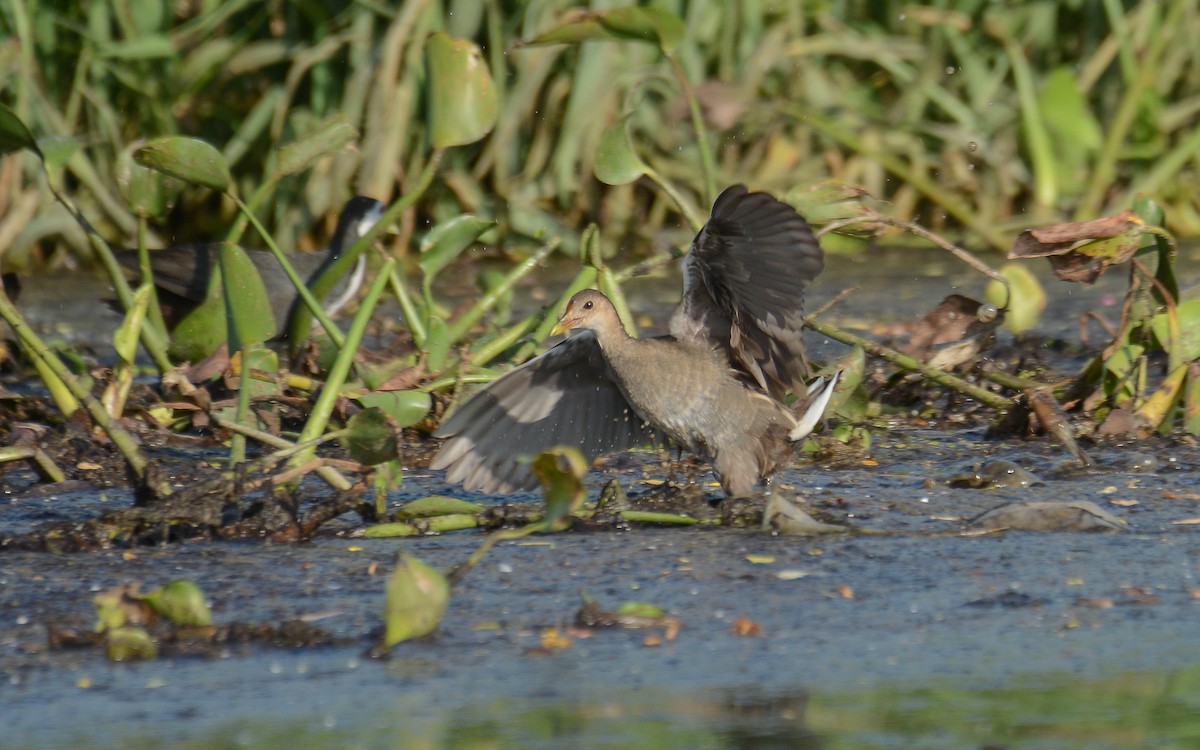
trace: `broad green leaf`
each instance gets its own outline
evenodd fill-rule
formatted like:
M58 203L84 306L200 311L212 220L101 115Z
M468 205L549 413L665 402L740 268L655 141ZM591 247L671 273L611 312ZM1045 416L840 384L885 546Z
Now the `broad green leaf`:
M586 490L582 481L588 470L588 463L577 449L565 445L540 452L532 461L532 470L542 486L545 511L544 523L547 529L558 531L566 528L569 524L571 513L582 506L586 498Z
M117 156L115 176L120 192L134 214L148 219L164 215L174 202L183 186L182 182L159 171L142 166L133 159L133 152L140 144L131 144Z
M467 214L454 217L438 224L425 235L421 242L419 264L423 272L427 283L484 233L497 223L492 220L483 219Z
M634 181L648 172L648 167L635 152L628 133L628 125L631 115L626 115L618 120L603 136L599 144L594 165L595 176L602 182L611 185L623 185Z
M411 426L425 419L432 409L432 399L429 393L415 390L405 391L376 391L365 394L355 399L362 406L381 410L394 421L397 427L402 428Z
M339 442L355 461L370 466L396 458L398 454L398 446L395 427L385 412L376 406L361 411L348 421L345 434L339 438Z
M387 583L384 615L385 625L384 646L389 648L401 642L426 635L436 629L444 614L449 600L449 583L441 573L410 554L402 553L395 570Z
M0 156L15 152L24 149L29 149L40 157L43 157L37 141L31 132L15 113L5 105L0 104Z
M445 148L473 143L486 135L494 127L498 113L498 98L493 79L478 47L468 40L456 40L441 32L432 35L426 46L429 64L430 114L430 132L434 148Z
M223 283L229 330L228 338L231 352L248 348L253 345L267 341L275 335L276 325L266 289L253 263L243 249L235 244L226 242L220 247L219 260Z
M1016 263L1008 263L999 271L1009 282L1008 290L1011 294L1011 299L1005 299L1005 287L997 281L990 282L984 297L998 308L1007 307L1003 326L1014 332L1021 332L1027 330L1036 324L1047 303L1046 294L1037 278L1026 266Z
M196 584L189 580L177 580L143 596L142 600L158 615L178 625L188 627L202 627L212 624L211 612L202 592Z
M219 262L211 278L207 298L182 320L173 331L169 353L175 360L196 362L210 354L229 338L227 331L227 311L224 298L221 267ZM248 330L242 332L242 342L264 341L274 334L276 324L257 270L239 247L239 253L231 253L230 263L234 266L237 280L231 287L258 298L249 302L248 307L261 313L248 313L257 318L248 322Z
M358 138L358 130L350 121L347 115L339 112L330 117L302 137L283 146L280 151L278 171L281 176L288 176L300 173L307 169L322 156L341 151Z
M1179 326L1178 340L1174 343L1170 334L1170 323L1169 314L1165 312L1155 315L1151 322L1151 326L1156 338L1165 351L1171 353L1173 361L1190 362L1200 359L1200 298L1185 301L1177 306L1176 310ZM1179 351L1173 350L1176 345Z
M48 169L56 169L64 167L79 150L80 144L73 136L44 136L38 139L39 150Z
M452 342L451 333L445 321L439 316L433 315L428 323L425 350L427 354L426 368L431 371L436 371L442 368L448 359L450 346Z
M221 153L207 142L198 139L180 136L168 136L155 139L138 148L134 153L134 158L137 163L191 183L221 191L228 190L232 183L232 177Z

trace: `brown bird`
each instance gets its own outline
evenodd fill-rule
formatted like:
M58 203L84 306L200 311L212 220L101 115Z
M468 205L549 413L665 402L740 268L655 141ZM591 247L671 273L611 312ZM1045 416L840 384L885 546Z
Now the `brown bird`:
M449 438L431 463L431 469L447 469L447 479L470 490L504 494L537 486L526 458L555 445L575 445L589 461L602 454L660 442L664 436L711 462L727 496L744 496L792 457L792 443L808 435L822 415L837 379L805 385L808 369L801 339L803 293L823 268L823 253L809 226L792 207L766 194L735 185L722 192L686 257L684 299L671 320L671 336L636 340L627 334L611 301L597 290L585 290L572 297L553 332L581 331L501 377L466 402L441 426L436 436ZM795 412L780 401L788 391L803 397Z

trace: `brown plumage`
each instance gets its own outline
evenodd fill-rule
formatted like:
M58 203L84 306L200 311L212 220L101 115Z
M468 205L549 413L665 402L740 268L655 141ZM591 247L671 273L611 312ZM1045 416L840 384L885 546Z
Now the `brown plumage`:
M820 417L834 385L832 380L819 391L807 389L801 335L803 294L809 282L823 269L823 254L807 223L787 204L739 185L726 189L715 202L711 218L695 238L686 260L684 300L672 319L671 336L638 340L627 335L612 303L597 290L585 290L572 297L554 332L580 331L542 355L510 371L471 398L443 424L436 435L449 438L431 464L468 489L501 494L537 485L523 457L560 444L577 446L590 461L601 454L662 441L662 436L711 461L727 496L748 496L756 483L790 460L793 442L808 434ZM807 397L808 407L799 417L779 401L788 391Z

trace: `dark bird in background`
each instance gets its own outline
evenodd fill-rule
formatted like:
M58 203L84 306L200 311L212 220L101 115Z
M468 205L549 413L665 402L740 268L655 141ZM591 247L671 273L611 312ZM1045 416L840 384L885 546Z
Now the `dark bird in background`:
M170 323L178 322L206 298L212 274L219 262L220 243L198 243L173 246L150 251L150 264L160 303ZM309 285L379 220L385 207L383 203L371 198L356 196L347 201L340 214L335 232L328 249L311 253L293 253L287 257L299 276ZM276 323L276 338L284 335L291 310L299 301L296 289L272 253L262 249L248 249L247 254L263 281ZM337 283L322 304L331 317L354 297L365 276L366 254L360 255L354 268ZM138 272L138 255L134 249L117 253L118 261L133 272Z
M627 334L611 301L597 290L585 290L572 297L553 332L579 331L568 339L489 384L452 414L435 434L448 439L430 465L469 490L505 494L537 486L527 458L555 445L576 446L589 461L602 454L660 442L664 437L710 461L727 496L749 496L757 483L791 460L794 442L809 434L822 415L838 378L804 384L808 371L802 345L802 303L807 285L823 270L823 252L807 223L793 208L770 195L737 185L723 190L685 259L684 299L671 320L671 336L636 340ZM789 391L801 398L791 409L781 401Z

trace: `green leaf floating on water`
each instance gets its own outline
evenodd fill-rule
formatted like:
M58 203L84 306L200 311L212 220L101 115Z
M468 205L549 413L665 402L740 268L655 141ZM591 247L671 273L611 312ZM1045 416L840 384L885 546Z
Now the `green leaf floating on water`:
M430 97L430 135L435 148L445 148L473 143L484 137L495 125L499 109L497 92L490 72L478 47L468 40L454 39L443 32L432 34L427 43Z
M232 177L223 157L215 147L199 139L180 136L168 136L152 140L134 151L134 158L137 163L191 183L219 191L226 191L232 185Z
M395 513L395 517L399 520L434 517L455 514L474 514L484 511L482 506L450 496L434 495L408 502Z
M413 555L401 553L397 566L387 584L384 619L385 623L384 647L390 647L401 642L426 635L436 629L444 614L449 600L449 584L443 574L429 566Z
M142 600L158 615L178 625L188 627L200 627L210 625L212 620L210 610L201 590L194 582L187 580L177 580L143 596Z

